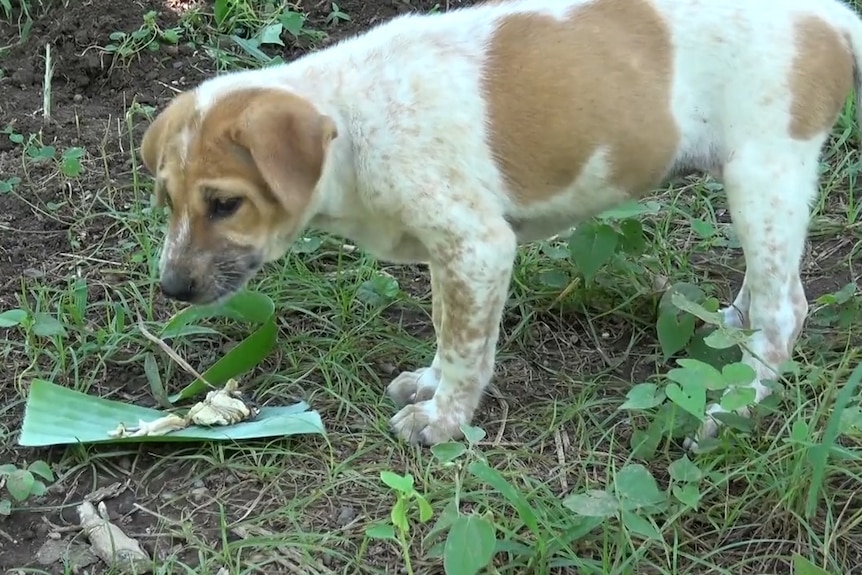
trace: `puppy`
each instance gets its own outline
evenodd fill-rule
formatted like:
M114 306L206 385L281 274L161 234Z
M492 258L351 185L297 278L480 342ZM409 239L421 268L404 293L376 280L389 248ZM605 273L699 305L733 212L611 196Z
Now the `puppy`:
M161 290L168 297L198 305L217 301L237 291L265 264L281 257L304 228L315 228L346 237L383 261L428 263L432 285L436 352L430 366L398 375L387 387L399 410L390 422L394 431L406 441L430 445L462 436L493 373L499 326L518 244L551 236L621 202L643 196L676 176L708 171L721 179L746 260L745 282L724 317L729 324L754 329L743 360L755 370L756 403L770 392L762 382L789 356L809 310L799 272L812 202L818 194L818 156L849 93L861 87L862 24L856 14L836 0L507 0L431 15L403 15L353 38L280 66L222 74L176 97L150 124L140 145L143 163L155 177L155 197L170 208L170 224L160 256ZM698 437L715 435L719 405L711 405Z

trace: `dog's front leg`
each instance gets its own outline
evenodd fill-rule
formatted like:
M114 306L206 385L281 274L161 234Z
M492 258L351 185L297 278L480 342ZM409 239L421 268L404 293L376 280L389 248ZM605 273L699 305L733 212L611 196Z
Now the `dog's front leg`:
M390 385L389 395L406 404L391 420L393 431L408 442L430 445L462 437L461 426L471 422L484 390L492 377L501 317L508 291L517 244L514 234L506 222L502 219L484 223L479 229L453 231L438 239L432 238L428 245L431 255L432 297L435 301L437 348L431 368L401 375Z
M432 293L432 322L436 337L436 352L430 367L423 367L414 371L402 372L387 386L387 393L399 409L407 405L427 400L432 398L440 382L440 337L442 332L443 303L441 282L440 281L441 271L435 264L431 263L430 270Z

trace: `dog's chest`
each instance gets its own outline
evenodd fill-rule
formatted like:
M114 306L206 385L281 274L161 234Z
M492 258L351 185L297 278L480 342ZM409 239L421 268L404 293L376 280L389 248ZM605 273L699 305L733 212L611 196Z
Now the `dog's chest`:
M378 218L367 218L359 219L337 218L326 216L319 216L311 223L314 227L347 239L356 244L358 248L381 260L396 263L419 263L428 261L428 252L424 245L413 235L402 227L391 221Z

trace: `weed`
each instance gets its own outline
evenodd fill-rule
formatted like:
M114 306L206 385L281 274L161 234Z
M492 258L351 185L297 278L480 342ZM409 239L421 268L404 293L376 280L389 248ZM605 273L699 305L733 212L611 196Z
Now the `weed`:
M43 481L54 482L54 475L49 465L43 461L37 460L24 467L18 467L14 464L7 464L0 466L0 488L4 487L8 494L16 501L20 503L25 502L32 497L42 497L48 489ZM5 498L0 498L0 516L9 516L12 511L12 500Z

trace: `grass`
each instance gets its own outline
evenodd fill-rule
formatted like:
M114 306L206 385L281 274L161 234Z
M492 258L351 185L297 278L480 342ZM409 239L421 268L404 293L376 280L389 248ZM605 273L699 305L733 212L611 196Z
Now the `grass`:
M739 421L705 454L686 456L675 439L694 420L661 393L673 368L682 384L693 375L667 356L695 358L720 368L739 359L736 349L716 350L688 331L686 316L661 297L673 285L709 310L713 299L729 302L742 276L741 259L718 184L703 178L661 191L630 215L586 224L575 236L524 247L520 252L501 339L497 381L466 441L427 450L405 446L387 433L393 407L382 393L391 376L431 360L430 288L424 269L379 263L329 237L309 233L291 254L259 276L252 286L274 300L280 315L277 350L242 382L263 403L305 400L325 418L327 438L155 447L72 448L51 454L57 482L87 491L106 481L132 481L138 507L127 513L150 527L148 541L163 546L162 572L249 573L253 571L319 573L441 572L472 573L472 562L496 549L491 573L692 574L788 573L841 575L862 562L862 508L857 495L862 477L862 401L848 383L859 362L862 313L856 258L861 244L858 135L849 103L823 160L822 195L814 210L805 279L813 311L790 370L780 382L785 394L759 408L752 430ZM20 157L19 175L0 181L0 190L31 206L34 214L66 224L73 252L62 258L68 280L21 277L16 313L20 322L0 345L8 373L5 413L19 411L32 378L46 378L80 390L149 402L143 358L155 350L134 326L137 313L156 328L175 310L158 297L154 279L165 215L149 207L150 178L128 151L137 147L131 130L153 111L131 103L111 146L54 148L37 135L6 131ZM119 31L99 48L115 57L114 65L132 65L136 52L191 41L223 69L274 62L263 50L289 38L314 43L325 37L294 10L277 9L259 0L216 1L213 14L191 10L168 30L146 15L140 30ZM222 335L190 334L171 342L201 372L245 334L229 322L212 322ZM18 516L61 509L77 500L36 499L17 505ZM45 203L27 192L51 181L68 190L65 201ZM160 354L160 377L176 392L189 378ZM357 19L335 3L321 19L330 31ZM567 246L573 242L614 243L574 262ZM0 430L3 458L20 458L12 428ZM671 325L662 333L656 322L664 316ZM49 458L44 450L27 457Z

